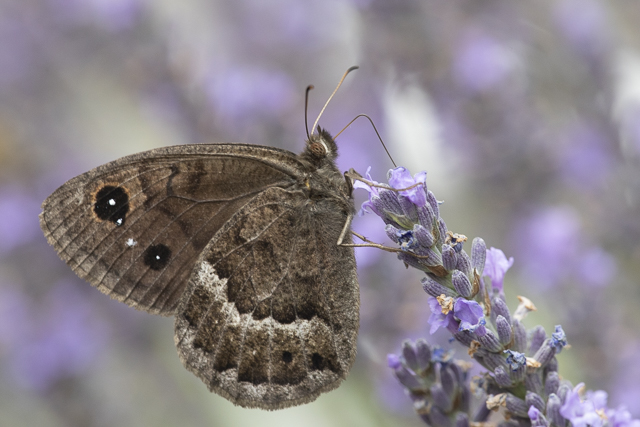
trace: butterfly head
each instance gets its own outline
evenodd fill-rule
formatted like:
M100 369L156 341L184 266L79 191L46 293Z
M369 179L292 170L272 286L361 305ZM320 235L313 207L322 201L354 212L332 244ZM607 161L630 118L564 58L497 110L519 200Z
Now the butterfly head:
M312 134L306 142L306 148L303 155L313 162L318 162L326 159L332 161L337 157L337 146L332 136L325 130L318 126L316 133Z

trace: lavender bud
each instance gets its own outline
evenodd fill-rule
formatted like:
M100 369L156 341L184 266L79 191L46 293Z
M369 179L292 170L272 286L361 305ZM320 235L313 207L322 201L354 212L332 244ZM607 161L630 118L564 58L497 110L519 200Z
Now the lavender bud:
M547 400L546 409L546 416L550 422L556 426L565 426L566 422L565 418L561 416L560 411L562 404L561 399L555 394L550 394Z
M446 412L449 412L452 408L452 403L453 403L451 399L443 389L442 386L436 383L430 387L431 397L434 405L440 408Z
M536 360L544 367L555 355L555 348L551 346L551 340L547 339L538 350L533 357Z
M429 416L431 420L431 425L441 427L453 427L453 424L451 420L448 416L444 414L442 410L435 405L431 410Z
M542 383L541 374L539 371L535 371L535 372L527 374L525 378L525 388L529 391L539 394L542 393L544 388Z
M553 371L547 373L545 381L545 395L549 396L556 393L560 384L559 376L557 372Z
M531 355L532 354L536 353L546 339L546 333L542 326L538 325L530 332L531 338L531 342L529 351Z
M486 245L483 239L479 237L475 237L472 243L471 252L471 258L472 268L476 270L480 276L483 274L486 257Z
M439 218L439 205L436 198L434 194L429 190L428 192L427 190L427 201L430 206L435 218ZM442 235L443 240L446 233Z
M472 397L470 389L468 385L464 385L460 390L457 408L460 411L469 412L471 407Z
M409 198L401 194L397 194L397 199L400 205L405 216L413 221L418 221L416 206Z
M470 347L472 342L476 339L476 337L474 333L464 330L466 331L460 331L453 333L454 338L462 344L468 347Z
M427 248L430 248L435 242L433 235L430 230L426 228L419 224L415 224L413 228L413 232L420 246Z
M469 280L465 274L460 271L454 270L452 277L452 282L454 287L459 294L463 297L468 299L472 297L472 286ZM444 255L443 260L444 262Z
M558 363L556 357L554 356L544 367L544 369L545 375L550 372L558 372Z
M500 341L496 335L490 330L486 330L486 334L478 337L478 340L485 349L493 353L497 353L502 351L502 345Z
M544 411L545 407L545 403L541 396L537 394L530 391L526 392L525 402L527 405L527 407L533 406L541 412Z
M504 346L508 345L511 341L512 334L512 330L510 325L508 321L502 315L498 315L496 322L496 327L500 343Z
M438 243L443 245L446 238L447 231L447 227L446 224L442 218L438 218L438 227L440 235L438 239Z
M458 253L457 260L456 269L461 271L467 275L468 277L472 277L472 265L471 260L468 254L463 250Z
M558 389L557 395L560 399L562 404L563 402L564 404L567 394L571 391L572 387L571 384L566 382L561 383L561 384Z
M394 373L397 378L401 384L411 391L419 391L424 389L422 384L417 377L406 368L403 366L394 369Z
M418 372L424 372L430 367L431 363L431 350L426 340L422 339L418 339L415 344L417 360L418 364Z
M391 224L387 224L385 227L385 231L387 235L390 239L396 243L399 243L401 234L405 231L398 228Z
M448 244L443 244L441 254L442 252L442 263L445 268L450 271L455 269L457 262L457 254L452 247Z
M452 401L454 397L454 393L456 389L457 379L454 372L448 369L448 365L439 364L440 381L442 385L444 391Z
M458 412L456 416L456 422L455 427L469 427L469 419L467 414L460 412Z
M406 366L412 370L417 373L419 369L419 366L416 353L414 348L412 344L409 340L405 340L402 344L402 353Z
M384 189L380 189L378 194L379 194L382 209L388 213L399 215L403 215L404 213L403 209L398 201L396 193L393 191Z
M509 310L505 301L499 296L492 299L492 313L495 313L496 316L501 316L507 321L510 326L511 322L511 318Z
M474 359L477 356L481 357L481 361L478 360L483 366L493 372L497 367L501 366L506 369L506 363L504 358L500 355L491 352L485 351L481 347L474 355Z
M430 277L426 276L421 281L424 291L433 297L437 297L443 294L448 297L459 297L456 291L438 283Z
M528 411L529 407L523 399L518 398L510 393L506 393L506 409L516 416L521 417L528 417Z
M433 230L433 225L436 218L431 207L429 203L428 203L423 206L417 206L418 222L429 231Z
M526 376L527 369L526 365L519 365L515 370L511 370L509 374L512 382L515 383L520 383L524 381Z
M527 340L526 335L526 330L523 324L519 320L515 319L512 323L514 338L514 346L511 348L515 351L522 352L526 352L526 344Z
M499 387L507 388L509 387L513 384L509 375L502 366L500 366L495 369L494 374L495 380Z

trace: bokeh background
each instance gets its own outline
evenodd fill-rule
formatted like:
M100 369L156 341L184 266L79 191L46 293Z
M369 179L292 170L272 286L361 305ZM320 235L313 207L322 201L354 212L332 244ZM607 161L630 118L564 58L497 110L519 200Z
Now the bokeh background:
M67 179L120 156L165 145L207 142L248 142L301 151L304 138L304 88L313 82L309 113L312 121L346 68L357 64L362 68L349 76L319 123L335 134L360 112L371 115L396 161L414 171L428 170L428 185L444 203L440 210L450 230L483 239L516 259L504 285L512 310L518 294L529 296L540 310L526 319L526 326L562 324L572 346L559 357L563 377L609 392L609 406L625 404L636 417L640 417L640 309L640 4L634 0L482 0L336 0L306 1L284 0L1 0L0 5L0 424L46 426L248 426L376 426L421 425L386 365L386 353L397 352L403 339L424 337L465 354L442 330L429 338L427 295L420 288L420 271L407 269L391 254L369 249L357 252L362 302L358 359L346 383L309 405L274 413L237 408L214 394L182 367L174 348L172 319L149 316L111 300L76 277L47 244L37 224L41 201ZM391 165L367 120L359 119L338 138L340 169L372 170L373 178L383 182ZM380 220L372 215L355 219L354 228L375 240L388 243Z

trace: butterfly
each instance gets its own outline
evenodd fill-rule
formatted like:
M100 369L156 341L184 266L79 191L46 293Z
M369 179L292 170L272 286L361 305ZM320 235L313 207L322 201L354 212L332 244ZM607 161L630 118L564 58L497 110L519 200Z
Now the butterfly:
M151 314L175 317L174 341L182 364L216 393L239 406L274 410L311 402L322 393L336 388L348 373L354 361L359 320L359 289L350 230L354 209L352 180L342 175L335 165L337 146L331 134L317 126L300 154L265 146L242 144L201 144L166 147L127 156L98 167L66 182L43 202L40 225L49 243L78 276L108 296Z

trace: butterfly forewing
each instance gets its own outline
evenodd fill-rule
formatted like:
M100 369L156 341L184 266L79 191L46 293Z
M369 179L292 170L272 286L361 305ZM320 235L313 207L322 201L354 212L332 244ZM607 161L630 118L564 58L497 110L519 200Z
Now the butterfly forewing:
M49 242L78 275L106 294L139 309L165 315L174 313L197 257L218 229L243 205L271 186L290 187L298 181L299 165L292 153L271 148L237 144L191 145L162 148L116 160L70 180L44 201L41 226Z
M311 401L323 392L335 388L348 372L355 357L354 343L357 335L359 298L353 250L335 245L342 229L330 224L343 224L347 217L338 204L333 207L330 199L312 203L302 190L270 188L248 203L219 230L198 260L176 318L176 342L182 362L214 391L243 406L277 409Z

